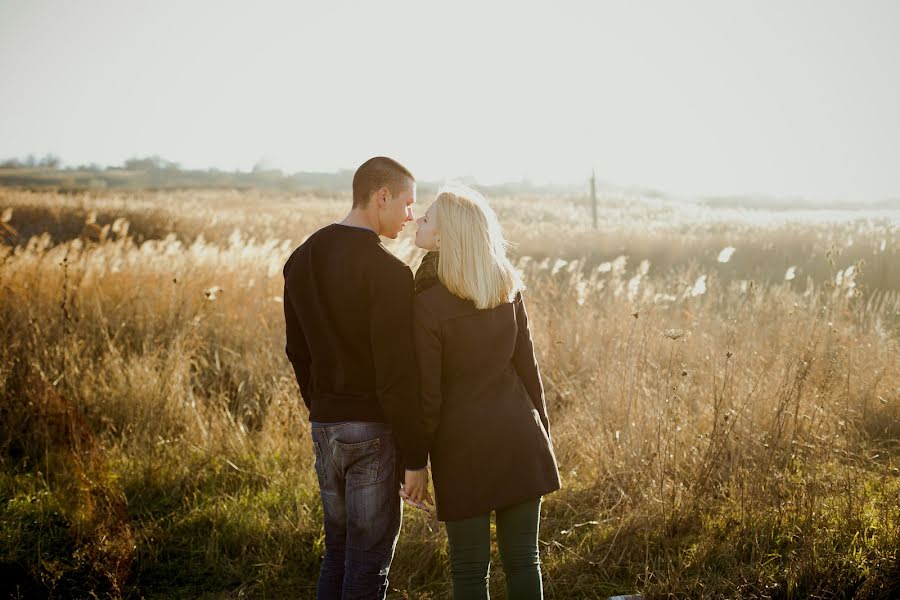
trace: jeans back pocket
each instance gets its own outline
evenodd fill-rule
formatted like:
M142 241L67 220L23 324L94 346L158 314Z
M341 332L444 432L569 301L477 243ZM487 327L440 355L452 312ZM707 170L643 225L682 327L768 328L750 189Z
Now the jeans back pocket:
M338 441L334 441L340 453L340 461L343 468L344 477L348 485L372 483L378 480L381 452L381 441L379 437L370 440L354 443L347 443Z

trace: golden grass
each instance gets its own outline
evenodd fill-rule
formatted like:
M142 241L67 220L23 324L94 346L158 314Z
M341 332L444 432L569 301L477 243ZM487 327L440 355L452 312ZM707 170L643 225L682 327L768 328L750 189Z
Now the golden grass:
M897 250L897 216L863 214L848 224L798 214L790 229L735 211L724 213L636 198L606 198L605 229L595 234L583 223L588 210L578 198L500 198L494 200L529 288L527 296L565 489L545 498L542 543L546 593L549 598L588 598L639 590L653 597L873 597L900 579L900 471L897 460L900 435L900 288L894 268ZM257 596L310 595L321 549L321 523L306 418L284 351L281 265L303 237L345 213L348 198L212 192L71 195L0 190L0 208L12 208L0 253L0 441L3 457L0 569L18 563L17 586L62 595ZM446 597L449 589L442 528L408 512L392 573L397 597ZM407 234L390 247L413 266L421 256ZM803 265L794 279L784 280L786 265L765 262L787 250L787 265ZM789 252L810 247L822 265ZM737 248L727 262L717 260L725 246Z

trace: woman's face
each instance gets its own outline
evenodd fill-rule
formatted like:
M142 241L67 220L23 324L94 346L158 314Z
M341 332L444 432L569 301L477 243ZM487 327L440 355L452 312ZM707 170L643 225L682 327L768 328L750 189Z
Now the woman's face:
M438 228L438 224L436 202L433 202L424 215L416 220L417 229L415 239L415 245L428 251L437 250L439 246L440 233Z

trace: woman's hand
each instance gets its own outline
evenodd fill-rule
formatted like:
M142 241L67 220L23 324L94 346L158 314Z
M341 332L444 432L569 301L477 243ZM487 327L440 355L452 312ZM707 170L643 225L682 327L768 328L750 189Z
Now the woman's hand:
M405 482L400 491L400 497L417 507L427 509L426 503L431 505L435 504L427 488L428 484L428 474L427 467L419 470L411 470L407 469L405 472Z

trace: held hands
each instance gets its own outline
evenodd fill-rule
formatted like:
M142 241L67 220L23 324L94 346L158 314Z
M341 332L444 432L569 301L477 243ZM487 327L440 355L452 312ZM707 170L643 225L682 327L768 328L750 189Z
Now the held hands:
M401 498L408 504L423 510L430 515L432 510L428 505L434 506L434 501L427 489L428 483L428 474L427 467L419 470L405 470L405 483L401 486L400 493Z

